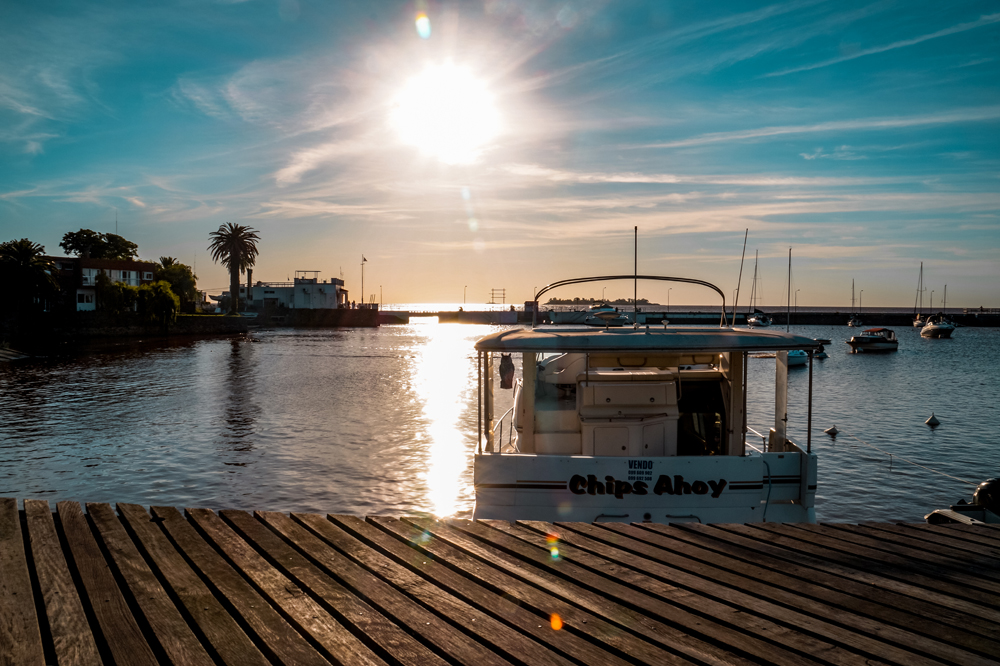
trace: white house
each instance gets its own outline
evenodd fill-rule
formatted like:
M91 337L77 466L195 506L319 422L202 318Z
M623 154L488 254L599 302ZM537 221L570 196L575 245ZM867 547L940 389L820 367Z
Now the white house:
M333 309L349 307L348 291L344 287L344 281L336 278L321 281L318 276L320 271L296 271L294 282L267 282L257 281L250 289L249 305L254 309L260 311L272 308L309 309ZM247 299L247 286L240 286L240 299ZM222 295L228 295L228 291Z

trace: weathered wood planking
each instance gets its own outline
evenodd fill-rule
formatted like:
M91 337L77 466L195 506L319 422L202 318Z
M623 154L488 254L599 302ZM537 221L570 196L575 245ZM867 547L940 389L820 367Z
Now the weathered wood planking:
M868 664L982 666L1000 661L1000 530L991 527L870 523L859 525L736 525L572 524L339 516L189 509L121 505L60 503L55 518L46 502L27 499L20 513L15 500L0 498L0 664L225 664L231 666L322 664L461 665L518 664L525 666L701 664L715 666L761 664L843 666Z

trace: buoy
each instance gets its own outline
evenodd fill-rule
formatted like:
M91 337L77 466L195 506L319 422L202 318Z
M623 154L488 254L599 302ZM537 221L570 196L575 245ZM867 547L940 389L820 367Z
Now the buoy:
M823 431L825 432L823 433L827 434L833 438L835 438L839 432L835 425Z
M932 428L936 427L940 425L940 421L936 417L932 411L932 415L924 423Z

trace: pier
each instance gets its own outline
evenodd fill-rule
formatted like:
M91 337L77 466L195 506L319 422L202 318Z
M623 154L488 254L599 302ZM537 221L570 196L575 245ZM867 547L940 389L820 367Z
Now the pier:
M564 524L349 516L175 508L59 502L54 513L47 501L0 499L0 664L230 664L236 666L272 664L528 664L761 664L802 665L897 664L901 666L996 664L1000 653L1000 526L909 524L746 525Z

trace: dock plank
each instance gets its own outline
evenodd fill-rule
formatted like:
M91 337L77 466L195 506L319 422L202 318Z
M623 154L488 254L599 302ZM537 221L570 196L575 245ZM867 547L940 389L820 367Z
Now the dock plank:
M915 544L924 541L948 550L940 550L936 548L935 552L947 554L957 558L975 557L977 561L985 566L994 567L1000 566L1000 544L993 546L982 545L959 539L940 531L917 531L907 526L882 523L869 523L860 523L857 527L875 538L883 537L883 533L889 533L899 538L898 543Z
M670 566L649 558L653 548L618 534L616 547L591 538L605 532L600 527L576 524L573 532L566 531L565 525L555 525L560 538L560 554L571 560L630 586L680 604L688 596L677 594L671 586L698 593L699 602L703 607L714 601L711 614L737 627L748 628L750 621L742 615L749 613L756 617L758 638L768 637L786 647L807 654L822 654L825 661L843 664L863 663L873 656L891 663L931 664L936 663L883 641L872 639L857 631L858 624L869 632L878 629L872 621L855 621L852 628L843 628L826 620L826 608L810 600L762 585L750 577L732 575L706 564L698 576L681 569L684 558L676 555L670 559ZM504 530L545 549L544 533L553 527L543 523L530 523L539 530L534 537L512 528ZM617 588L605 584L604 592L624 596ZM627 560L628 566L617 564ZM631 552L621 550L626 545ZM570 543L574 549L564 548ZM775 628L763 626L765 622Z
M299 522L369 572L385 581L403 594L422 604L451 624L453 629L468 634L470 638L509 661L542 666L566 666L569 662L552 653L536 642L501 623L474 607L456 598L447 591L409 570L400 566L347 533L339 524L344 518L336 516L322 517L304 514ZM434 568L434 561L428 561L425 567Z
M111 572L111 564L104 557L79 503L67 501L57 503L57 510L75 567L85 588L102 636L116 663L140 666L153 665L158 663L123 594Z
M652 577L646 572L638 572L620 564L629 555L615 547L602 544L580 534L569 533L560 525L530 521L513 526L499 521L488 521L488 525L537 548L534 552L524 554L546 564L545 551L549 550L549 535L558 536L559 562L551 562L551 569L559 571L602 595L620 599L644 613L677 621L670 614L672 605L696 618L699 612L708 616L712 622L689 627L689 631L696 631L708 640L748 652L757 658L767 658L776 663L809 663L808 655L822 654L825 662L843 664L857 663L857 655L845 654L832 643L801 634L775 621L759 610L757 600L745 597L751 604L740 609L728 604L729 596L739 592L719 587L720 596L698 594L690 585L700 582L682 572L659 568L658 573L667 575ZM529 522L533 529L525 528ZM656 569L655 563L646 561Z
M86 509L114 562L162 649L173 663L195 666L213 666L213 661L158 581L109 505L101 503L86 503Z
M959 560L958 551L941 547L929 542L916 539L911 539L890 533L877 536L873 536L867 531L857 525L837 524L829 529L819 525L807 525L795 526L800 529L840 539L851 544L882 551L888 554L901 557L911 562L910 567L916 566L926 571L932 571L937 575L962 584L976 588L995 597L994 602L1000 604L1000 574L995 565L981 563L978 558L966 557Z
M236 534L217 514L207 509L187 509L188 516L219 549L235 567L242 571L273 604L281 609L287 618L302 632L308 635L325 650L329 657L345 665L384 666L384 662L334 618L303 590L269 563L254 549Z
M242 537L266 552L271 559L276 564L301 587L308 590L341 618L355 628L355 633L366 636L392 660L405 665L442 665L446 662L323 571L255 518L243 511L223 511L219 513L236 529Z
M1000 530L979 526L867 523L859 525L721 525L599 524L450 520L229 511L117 505L59 502L54 516L47 501L27 500L19 514L16 500L0 499L0 665L83 664L167 664L236 666L354 664L361 666L622 666L626 664L722 666L984 666L1000 662L1000 603L988 587L1000 579L981 572L1000 572Z
M669 537L672 541L681 541L780 572L877 604L902 613L885 616L905 627L910 627L954 644L974 644L981 653L994 655L1000 660L1000 646L996 634L996 623L934 603L934 594L922 593L922 589L875 576L855 575L854 571L802 553L795 554L771 543L761 542L724 530L711 527L673 526L649 524L627 526L625 533L641 538L647 533ZM613 524L603 524L604 529L619 529Z
M31 547L31 555L41 591L56 658L59 664L77 664L81 666L95 666L102 663L84 608L72 577L57 532L48 501L25 499L24 507Z
M963 666L995 664L995 656L984 656L956 647L952 628L941 631L942 625L934 622L921 623L921 618L883 605L854 597L838 589L825 587L805 577L801 578L727 556L672 538L667 534L657 535L623 523L604 523L592 526L575 524L558 526L587 535L604 543L662 564L678 568L714 582L736 587L747 593L824 620L832 625L838 625L869 636L873 640L893 644L904 651L894 650L883 658L907 661L905 651L916 651L940 660ZM1000 656L1000 646L991 641L981 640L981 647ZM642 561L630 557L628 561L633 568L646 571ZM872 643L869 639L867 649L862 644L856 647L872 650ZM833 635L826 635L828 639L844 643ZM782 619L770 612L769 617ZM786 617L786 622L793 621L794 617ZM794 626L810 627L797 622ZM973 640L977 637L973 635L965 638Z
M627 662L609 652L569 631L552 630L551 620L540 625L538 616L518 605L506 603L501 595L460 574L437 560L422 556L411 547L409 542L394 537L361 518L353 516L332 515L327 518L347 533L390 558L399 565L408 569L470 604L500 623L505 623L577 663L610 666L625 666Z
M267 513L262 515L269 525L306 552L327 571L340 579L400 625L406 627L420 635L422 639L453 661L470 666L478 664L509 664L508 660L474 640L443 619L331 546L331 539L336 540L335 527L325 517L315 514L292 513L291 519L281 514Z
M184 554L191 565L231 608L231 612L242 621L257 639L257 644L271 661L288 666L321 666L330 663L272 607L195 529L176 508L155 506L150 508L154 518L159 519L170 538Z
M715 659L706 654L703 659L692 660L623 631L615 619L608 621L603 608L592 608L576 603L574 599L559 596L535 586L515 574L516 567L495 567L491 552L484 559L474 546L469 553L439 538L426 538L430 533L425 529L399 519L371 516L367 519L385 531L411 544L421 558L429 556L443 562L463 575L492 591L499 597L496 606L499 613L511 612L505 608L517 606L530 611L543 623L545 618L557 614L563 622L563 630L572 631L625 658L631 663L650 664L688 664L697 663L746 665L748 661L739 657ZM677 632L677 649L697 653L700 642L687 637L681 632Z
M164 533L140 505L119 503L116 507L121 518L136 536L138 543L153 562L171 590L176 596L207 642L207 648L213 651L227 666L265 666L269 663L238 624L174 547Z
M42 666L45 662L44 650L33 595L16 498L0 498L0 572L4 574L0 578L0 663L4 666Z
M932 525L925 523L906 523L901 525L910 530L923 533L934 533L955 540L971 542L980 545L984 545L996 549L1000 549L1000 537L995 538L987 535L984 531L973 526L968 530L939 529L943 527L952 527L949 525Z
M796 526L771 523L754 523L746 527L762 535L777 535L799 543L782 542L790 547L811 552L820 552L823 557L864 570L943 592L949 595L974 602L988 610L995 609L995 601L992 594L968 586L961 581L955 581L943 574L951 573L932 566L926 566L909 558L844 540L818 532L801 529Z
M630 589L625 596L600 594L578 580L587 572L563 562L558 571L550 570L547 558L551 557L547 551L538 558L532 547L516 543L516 539L482 523L459 521L436 523L426 519L405 519L411 524L483 561L496 566L530 584L541 588L553 596L587 609L623 630L660 647L677 652L686 659L733 661L750 661L751 650L733 650L720 641L705 637L720 628L709 618L664 605L649 615L626 604L634 594ZM779 648L771 648L771 657L780 661L784 651ZM752 643L752 639L740 635L742 643ZM804 663L801 657L794 663Z

